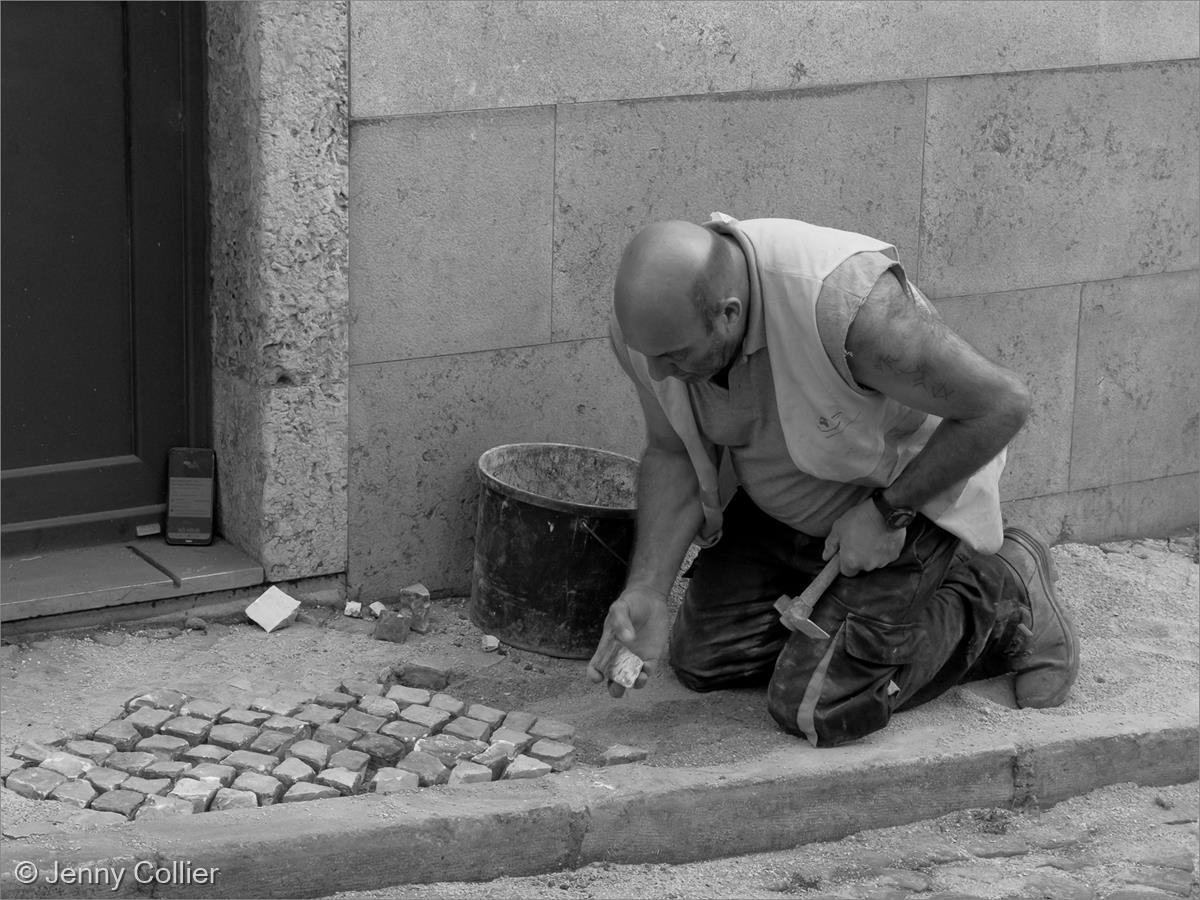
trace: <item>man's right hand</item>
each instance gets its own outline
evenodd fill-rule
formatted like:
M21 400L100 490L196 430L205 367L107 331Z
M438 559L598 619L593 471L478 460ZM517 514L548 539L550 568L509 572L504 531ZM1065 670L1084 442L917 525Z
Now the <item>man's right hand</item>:
M666 648L669 625L669 614L665 597L659 592L648 588L627 587L610 607L604 623L602 635L596 651L589 663L587 672L589 680L596 684L608 681L609 694L617 698L623 696L625 688L609 680L608 668L616 654L618 643L643 659L643 669L634 686L640 689L653 673Z

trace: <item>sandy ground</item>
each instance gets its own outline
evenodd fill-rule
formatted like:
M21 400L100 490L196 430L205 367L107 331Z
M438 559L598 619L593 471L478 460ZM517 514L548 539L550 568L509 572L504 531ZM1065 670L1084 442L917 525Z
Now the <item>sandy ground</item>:
M583 661L557 660L522 651L486 653L479 649L480 633L468 620L466 598L437 602L431 632L398 646L370 639L370 625L324 609L306 610L305 621L271 635L246 622L210 623L206 630L128 629L48 637L0 648L0 750L7 751L44 726L69 731L94 729L113 717L125 699L153 686L171 686L208 699L240 704L293 683L330 690L344 677L373 677L388 664L419 659L446 659L460 675L449 691L464 700L549 715L576 723L579 764L594 764L605 747L619 742L647 748L650 766L730 765L782 749L811 752L805 744L779 732L766 711L763 688L695 695L684 690L669 672L660 672L646 688L617 701L586 681ZM1096 546L1068 544L1053 549L1061 576L1058 590L1078 621L1082 647L1081 677L1067 703L1055 710L1016 710L1007 677L956 688L926 706L897 716L885 731L864 740L878 743L907 742L933 754L970 735L1008 736L1032 728L1055 731L1074 719L1099 715L1116 722L1145 713L1194 710L1200 700L1200 641L1197 611L1198 571L1195 532L1168 540L1143 540ZM0 792L3 828L62 816L57 804L26 801L5 789Z

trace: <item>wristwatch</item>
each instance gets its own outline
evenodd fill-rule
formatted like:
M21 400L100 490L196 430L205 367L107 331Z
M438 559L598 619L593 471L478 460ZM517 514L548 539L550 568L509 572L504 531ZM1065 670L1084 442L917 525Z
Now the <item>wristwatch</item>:
M882 516L886 527L892 530L900 530L908 527L915 517L915 510L909 507L893 507L883 496L884 489L878 488L871 495L871 499Z

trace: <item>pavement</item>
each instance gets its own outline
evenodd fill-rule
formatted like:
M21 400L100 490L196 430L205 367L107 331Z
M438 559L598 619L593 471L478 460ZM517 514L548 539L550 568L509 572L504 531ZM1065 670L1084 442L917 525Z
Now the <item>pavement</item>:
M1182 541L1134 541L1099 548L1071 545L1055 548L1061 593L1078 620L1084 650L1079 683L1069 701L1057 710L1016 710L1006 678L965 686L895 719L884 731L846 747L820 750L780 733L767 716L762 689L692 695L666 671L619 702L585 682L582 661L553 660L523 651L484 653L462 597L436 602L432 630L401 645L370 640L370 626L310 603L301 623L269 635L229 610L193 630L165 620L119 629L21 637L3 649L0 748L8 755L30 738L92 733L133 696L165 687L221 705L253 706L258 698L296 691L318 694L422 664L452 672L444 694L504 712L524 711L571 725L576 753L572 768L533 779L429 787L190 815L146 816L110 825L78 821L76 808L1 792L0 891L5 896L313 897L400 884L473 881L574 869L592 863L681 862L788 848L972 809L1045 807L1110 784L1171 785L1197 781L1200 755L1200 657L1195 536ZM638 745L649 752L644 762L604 767L603 752L613 744Z

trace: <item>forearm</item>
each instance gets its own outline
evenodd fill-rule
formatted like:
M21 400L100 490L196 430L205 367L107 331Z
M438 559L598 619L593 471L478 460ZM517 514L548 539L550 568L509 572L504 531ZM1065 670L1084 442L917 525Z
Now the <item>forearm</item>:
M686 454L672 453L650 447L643 455L639 472L638 489L638 508L635 544L627 582L627 587L653 590L667 598L691 542L703 520L695 472Z

